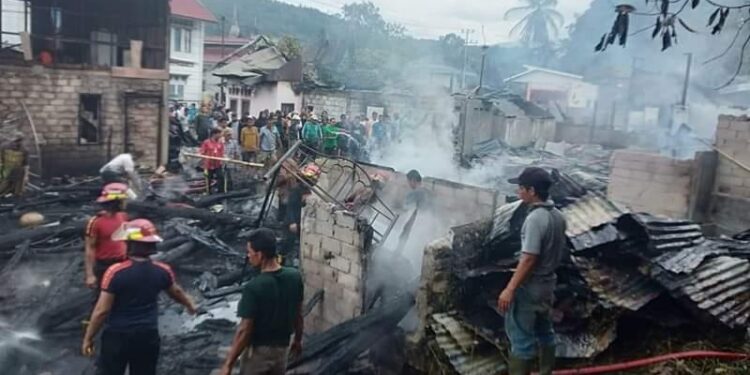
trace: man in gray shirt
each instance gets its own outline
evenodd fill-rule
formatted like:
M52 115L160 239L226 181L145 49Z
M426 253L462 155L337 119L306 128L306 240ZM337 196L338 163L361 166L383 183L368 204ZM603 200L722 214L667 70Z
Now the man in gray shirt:
M567 252L565 217L548 200L552 179L548 172L541 168L531 167L525 169L518 178L508 181L519 185L518 190L519 197L529 208L529 212L524 222L521 233L522 245L520 260L512 278L498 298L498 309L505 314L505 329L511 344L511 353L509 361L509 374L514 375L526 375L531 373L533 361L539 355L539 375L551 375L554 367L555 351L555 340L551 317L556 279L556 269Z
M272 121L268 121L266 125L260 131L260 151L257 162L269 165L275 161L277 146L279 142L279 135Z

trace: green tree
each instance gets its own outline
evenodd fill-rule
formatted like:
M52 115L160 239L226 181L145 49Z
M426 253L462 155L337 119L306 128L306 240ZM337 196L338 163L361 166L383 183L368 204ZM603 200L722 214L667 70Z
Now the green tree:
M278 41L277 46L282 54L288 59L293 59L301 56L302 52L302 46L299 40L289 35L285 35Z
M555 8L557 4L557 0L521 0L525 5L512 8L507 11L503 17L507 20L514 19L518 20L511 30L511 35L519 35L522 41L526 46L531 48L544 47L548 46L553 38L557 37L560 28L564 22L564 17Z
M444 62L449 65L456 67L461 67L463 64L465 39L454 33L450 33L440 37L439 42L441 52Z

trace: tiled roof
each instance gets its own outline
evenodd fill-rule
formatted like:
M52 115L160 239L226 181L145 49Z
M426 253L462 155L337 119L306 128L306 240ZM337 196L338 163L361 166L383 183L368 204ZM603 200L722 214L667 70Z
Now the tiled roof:
M217 18L198 0L170 0L171 14L175 16L210 22L217 22Z

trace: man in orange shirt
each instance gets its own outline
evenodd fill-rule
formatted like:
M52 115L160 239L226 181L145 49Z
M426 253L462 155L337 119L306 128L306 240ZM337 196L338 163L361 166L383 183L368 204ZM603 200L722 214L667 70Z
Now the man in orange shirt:
M112 235L127 219L127 215L124 211L124 202L128 196L128 186L121 183L111 183L106 185L97 201L103 209L89 220L85 233L85 285L92 289L98 289L105 271L113 264L122 261L126 258L126 246L124 242L111 240Z
M210 159L203 159L204 174L206 178L206 189L208 194L211 194L213 190L218 190L218 192L223 193L227 192L227 187L225 178L222 167L222 163L220 160ZM224 158L224 144L222 141L222 130L219 128L215 128L211 130L210 137L202 143L200 150L200 155L216 158ZM216 180L216 185L217 189L212 189L211 181Z

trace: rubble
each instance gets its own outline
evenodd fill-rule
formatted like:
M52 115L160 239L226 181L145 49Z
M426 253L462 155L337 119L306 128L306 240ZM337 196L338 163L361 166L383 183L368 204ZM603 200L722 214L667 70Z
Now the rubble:
M573 359L595 359L616 342L622 326L634 321L661 327L699 325L705 340L712 340L714 331L726 340L740 341L747 328L750 311L748 259L750 244L742 234L735 238L706 238L698 225L686 220L673 220L632 212L613 203L598 192L586 189L582 195L575 186L561 188L569 194L555 201L568 222L567 234L570 246L570 254L558 271L558 280L553 318L557 335L557 357ZM496 309L496 298L510 278L520 249L520 228L527 212L524 204L517 201L498 207L492 220L451 228L452 244L446 250L451 256L426 259L425 268L432 268L428 273L452 269L443 299L422 302L439 308L430 309L424 327L428 347L440 350L427 353L435 366L449 366L453 373L472 374L475 366L504 354L508 346L503 329L503 319ZM476 348L492 346L495 350L481 351L465 360L463 356L470 354L465 342ZM559 171L558 183L566 184L571 176ZM647 347L654 342L627 342L629 346ZM437 277L423 275L423 281Z

